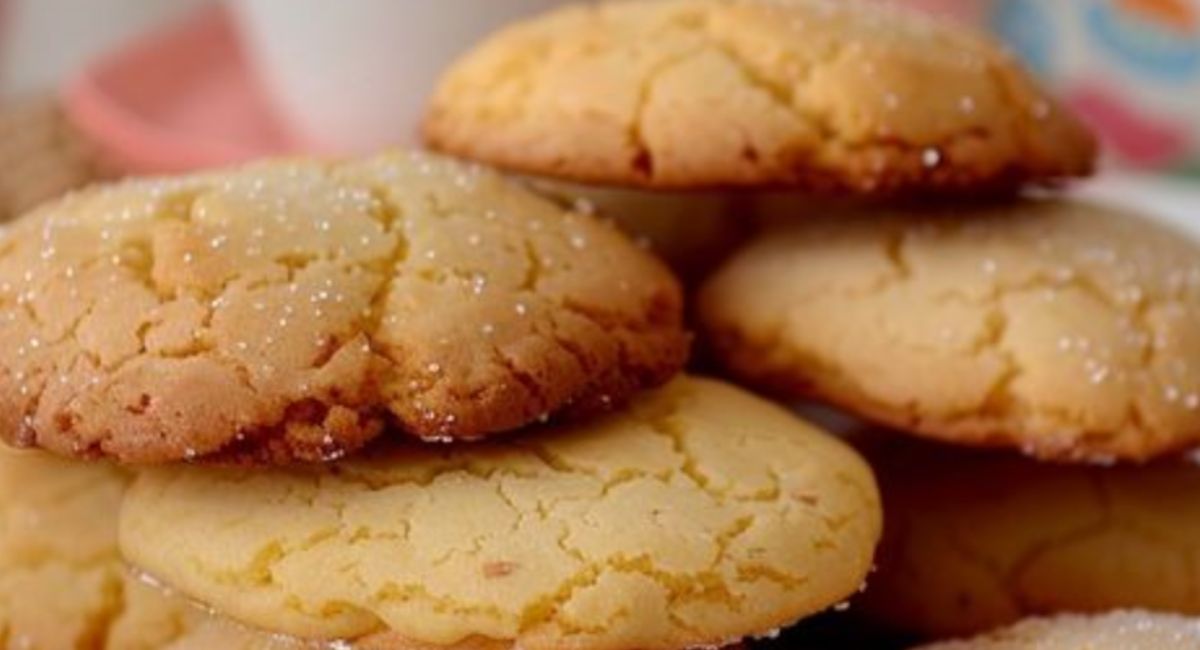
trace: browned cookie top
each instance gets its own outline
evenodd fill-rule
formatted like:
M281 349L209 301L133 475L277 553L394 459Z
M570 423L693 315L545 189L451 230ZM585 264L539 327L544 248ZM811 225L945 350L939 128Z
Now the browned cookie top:
M131 463L205 458L283 463L335 458L362 445L389 426L424 438L467 439L513 429L550 415L607 407L674 374L687 356L679 287L663 266L607 225L584 215L568 214L484 171L417 154L394 154L338 165L296 159L172 179L137 180L75 194L23 217L0 238L0 436L15 443L79 456L110 456Z
M718 358L740 378L790 397L813 396L899 429L959 444L1010 447L1041 458L1071 461L1146 460L1200 445L1200 246L1188 236L1140 214L1081 202L1033 200L985 207L964 206L814 215L805 219L782 219L735 255L700 291L697 310Z
M525 172L593 182L663 188L782 186L857 194L962 192L1001 189L1090 173L1097 148L1090 133L1045 94L1009 53L980 34L921 15L856 0L635 0L574 5L505 29L471 52L447 73L433 99L424 129L428 142L439 150Z

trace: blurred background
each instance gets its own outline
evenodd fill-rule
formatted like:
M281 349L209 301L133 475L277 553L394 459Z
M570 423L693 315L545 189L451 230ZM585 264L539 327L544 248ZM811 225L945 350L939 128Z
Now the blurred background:
M412 142L421 105L439 71L461 50L499 24L559 4L561 0L365 0L339 3L311 0L0 0L0 214L24 208L30 202L97 175L175 171L289 151L350 152ZM991 31L1006 42L1076 110L1103 134L1109 167L1200 180L1200 0L893 0Z

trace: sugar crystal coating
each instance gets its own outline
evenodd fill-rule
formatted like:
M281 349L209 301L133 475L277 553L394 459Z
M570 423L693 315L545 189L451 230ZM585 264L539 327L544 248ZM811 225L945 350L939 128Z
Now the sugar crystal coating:
M1145 459L1200 443L1200 244L1142 216L1082 203L1029 201L1009 205L845 214L777 215L777 225L739 253L709 281L698 300L701 319L721 357L740 377L791 396L814 395L898 428L959 443L1018 447L1033 455L1069 460Z
M572 5L501 30L464 57L444 77L428 111L424 136L435 149L526 173L594 183L669 188L780 186L861 194L1009 189L1023 182L1038 183L1090 173L1097 148L1086 128L1045 94L1009 52L982 36L958 26L875 2L859 0L636 0Z
M1200 620L1171 614L1136 611L1121 611L1098 616L1066 615L1056 617L1031 619L1001 630L973 639L923 646L921 650L1179 650L1192 650L1200 646Z
M679 286L662 266L610 227L589 217L564 212L485 171L420 154L399 153L337 164L301 160L272 162L180 178L137 180L85 191L44 207L13 224L0 241L0 437L70 455L112 456L132 463L213 458L262 461L321 460L353 451L391 426L418 436L479 437L525 425L541 414L595 410L601 393L623 399L638 389L662 382L680 367L686 352ZM578 237L588 241L587 251L575 250Z

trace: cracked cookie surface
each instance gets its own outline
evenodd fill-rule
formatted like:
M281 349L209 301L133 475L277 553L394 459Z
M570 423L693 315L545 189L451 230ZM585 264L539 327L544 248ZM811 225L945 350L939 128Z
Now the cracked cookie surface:
M682 366L689 342L681 327L681 290L667 269L606 223L561 210L483 170L424 155L398 153L350 162L279 161L173 179L136 180L82 192L41 208L15 223L0 238L0 437L23 446L39 446L60 454L113 457L130 463L204 459L282 463L333 459L358 448L390 427L428 439L475 438L520 427L540 418L608 409L639 389L662 383Z
M1031 619L977 638L922 646L921 650L1192 650L1200 646L1200 620L1175 615L1129 611L1123 611L1097 616L1066 615L1050 618Z
M153 469L142 474L122 505L121 547L132 563L236 620L306 638L355 638L371 634L393 634L433 645L453 645L471 637L530 650L659 650L722 644L773 631L853 594L867 573L881 524L874 478L856 453L777 406L719 382L686 378L635 399L628 410L593 422L465 448L397 447L325 467L273 469L269 472L196 467Z
M1039 463L1015 456L957 450L898 440L866 450L880 478L888 527L869 586L854 609L897 628L934 637L980 633L1030 616L1067 612L1104 612L1112 609L1139 608L1200 614L1200 506L1195 497L1200 489L1200 467L1188 461L1162 462L1145 466L1090 467Z
M1009 53L985 38L956 26L874 2L835 0L637 0L571 6L502 30L458 62L444 77L431 103L423 131L433 148L518 171L581 181L662 188L775 186L869 194L1007 189L1020 184L1089 174L1097 149L1089 131L1044 93Z
M71 463L36 452L22 452L0 447L0 647L34 650L159 650L178 637L196 616L184 603L163 597L130 576L117 551L116 518L120 499L130 479L125 473L108 466Z
M741 378L789 396L815 396L900 429L963 444L1017 447L1035 456L1065 460L1145 459L1200 443L1200 248L1185 236L1146 218L1087 204L1033 200L1002 207L929 209L921 213L837 214L800 220L782 219L739 253L704 286L699 301L702 325L722 360Z
M132 476L110 465L69 462L38 452L12 450L0 446L0 647L18 650L333 650L322 646L255 631L209 615L187 601L134 577L120 556L117 546L117 517L120 500ZM422 650L392 643L365 643L356 650Z

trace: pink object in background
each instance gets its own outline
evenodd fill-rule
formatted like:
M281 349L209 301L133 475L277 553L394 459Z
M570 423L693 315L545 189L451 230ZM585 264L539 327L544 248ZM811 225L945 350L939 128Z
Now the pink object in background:
M227 0L228 7L279 117L308 149L341 153L362 153L393 145L416 145L420 122L427 100L443 70L464 51L492 31L515 20L552 9L568 0L354 0L346 3L329 0Z
M1187 124L1175 123L1166 119L1144 115L1137 104L1122 98L1120 94L1103 85L1082 81L1069 92L1067 98L1071 108L1100 131L1110 149L1124 161L1135 166L1159 169L1187 156L1192 146L1191 140L1192 134Z
M995 31L1058 94L1096 130L1106 145L1106 160L1110 165L1200 176L1200 46L1200 0L882 0L921 9Z
M457 0L435 4L387 0L356 0L353 7L316 0L299 12L294 0L242 0L207 8L183 23L139 39L94 62L65 88L68 116L123 170L139 173L174 172L291 152L337 153L370 150L394 144L412 144L421 109L439 71L460 51L489 30L520 16L552 7L564 0ZM241 19L237 30L228 10Z
M67 85L64 98L69 117L123 170L138 173L177 172L293 151L295 147L271 113L259 84L252 76L235 33L223 8L205 9L186 22L141 39L97 61Z

